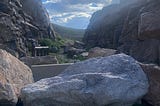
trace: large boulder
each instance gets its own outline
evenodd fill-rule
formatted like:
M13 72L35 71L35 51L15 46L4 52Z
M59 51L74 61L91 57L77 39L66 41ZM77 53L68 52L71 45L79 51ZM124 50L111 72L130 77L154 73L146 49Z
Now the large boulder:
M159 79L160 75L160 67L157 66L152 64L141 64L141 66L144 71L147 75L149 80L150 88L149 86L149 91L145 97L144 96L144 100L153 105L154 106L160 106L160 90L159 92L160 86L160 77Z
M9 105L15 106L16 102L17 102L18 98L20 95L21 88L25 86L27 84L33 83L32 70L31 72L30 68L29 68L16 58L10 54L3 50L0 50L0 106L11 106Z
M24 106L132 106L132 104L143 97L147 93L149 85L148 84L148 80L146 76L141 68L133 58L124 54L117 54L119 55L108 56L110 57L96 58L90 59L83 62L77 63L67 68L64 72L57 76L52 78L44 79L32 84L25 86L22 90L22 98L24 102Z

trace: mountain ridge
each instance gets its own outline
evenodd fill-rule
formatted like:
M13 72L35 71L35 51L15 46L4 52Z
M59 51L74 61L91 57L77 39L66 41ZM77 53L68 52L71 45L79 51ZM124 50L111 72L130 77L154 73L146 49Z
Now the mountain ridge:
M61 36L65 38L71 39L74 40L81 40L83 37L85 30L83 29L78 29L69 27L65 27L57 24L52 23L53 27L55 31L56 32Z

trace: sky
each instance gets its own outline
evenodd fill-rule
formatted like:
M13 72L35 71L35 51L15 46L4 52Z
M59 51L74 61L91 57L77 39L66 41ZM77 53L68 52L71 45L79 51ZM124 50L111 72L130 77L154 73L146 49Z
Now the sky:
M44 6L47 10L49 14L51 22L55 23L56 24L68 27L80 29L86 29L89 23L89 21L91 17L94 12L100 10L105 6L114 1L110 0L42 0ZM118 0L113 0L116 1Z

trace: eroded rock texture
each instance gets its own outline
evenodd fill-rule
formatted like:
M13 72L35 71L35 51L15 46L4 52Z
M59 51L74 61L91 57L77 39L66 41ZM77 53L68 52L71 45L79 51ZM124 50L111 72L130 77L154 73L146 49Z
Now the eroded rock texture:
M101 47L118 49L120 51L132 56L136 59L142 62L149 63L153 63L160 64L160 14L159 9L160 11L160 2L156 0L138 0L133 2L135 3L131 3L131 1L125 0L121 0L121 4L115 4L105 7L104 9L93 14L90 24L87 29L85 34L84 41L85 42L87 47L89 48L97 46Z
M8 52L12 51L18 54L19 54L20 57L25 56L28 52L29 43L30 39L52 38L54 39L54 32L52 26L50 25L50 21L48 17L48 15L45 9L44 9L40 0L1 0L0 3L0 48L5 48Z
M0 106L15 106L18 100L18 98L20 95L21 88L28 84L34 83L33 82L33 77L31 69L27 66L23 64L23 63L13 56L5 51L0 49Z
M64 72L57 76L52 78L43 79L33 84L28 85L22 89L22 98L24 102L24 106L132 106L135 102L143 97L147 93L149 85L148 84L148 79L139 65L132 57L122 54L115 55L106 57L90 59L83 62L77 63L67 68Z

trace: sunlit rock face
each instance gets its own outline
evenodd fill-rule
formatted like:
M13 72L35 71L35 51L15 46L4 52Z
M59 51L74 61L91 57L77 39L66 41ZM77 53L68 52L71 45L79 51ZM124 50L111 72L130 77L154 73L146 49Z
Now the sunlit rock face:
M1 0L0 3L0 48L7 48L7 51L17 52L17 55L18 53L20 57L23 56L27 55L28 49L28 41L30 38L35 39L47 37L45 38L54 38L54 33L53 29L50 25L50 21L47 14L46 10L42 7L42 4L40 0Z
M100 47L110 48L117 49L120 51L132 56L139 61L147 63L153 63L160 64L160 46L159 33L160 25L159 27L160 22L159 19L160 17L159 12L160 6L160 2L155 0L137 0L133 2L133 1L126 0L122 0L120 4L115 4L104 8L104 9L93 14L88 27L85 34L84 41L85 42L87 47L90 48L99 46ZM121 5L125 3L129 5Z
M33 77L31 69L25 65L23 63L13 56L5 51L0 49L0 106L16 106L17 101L21 94L20 95L21 88L28 84L34 83L33 82Z
M75 64L67 68L64 72L57 76L52 78L43 79L35 83L25 86L22 90L22 99L24 103L24 106L131 106L139 99L140 99L147 93L149 85L148 84L148 80L145 74L142 69L136 61L131 57L124 54L117 54L119 55L114 55L106 57L100 58L95 58L91 59L81 62Z

